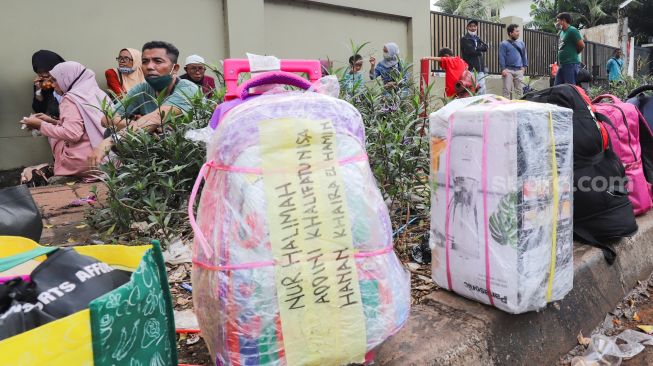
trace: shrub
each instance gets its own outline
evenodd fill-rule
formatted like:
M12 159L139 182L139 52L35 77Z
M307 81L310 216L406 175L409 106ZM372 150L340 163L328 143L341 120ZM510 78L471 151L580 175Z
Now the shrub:
M189 113L177 116L168 115L163 121L159 133L153 134L140 130L130 133L115 143L116 156L100 167L102 174L98 175L108 190L108 197L105 205L87 214L87 220L92 226L110 236L114 234L118 236L129 234L131 238L145 236L167 240L189 233L189 229L186 210L189 194L195 179L205 158L205 148L203 144L187 140L184 136L188 130L205 127L215 107L224 94L224 90L218 90L212 100L205 100L200 94L188 97L193 106ZM105 114L110 118L113 113L104 105ZM126 105L131 102L123 100Z

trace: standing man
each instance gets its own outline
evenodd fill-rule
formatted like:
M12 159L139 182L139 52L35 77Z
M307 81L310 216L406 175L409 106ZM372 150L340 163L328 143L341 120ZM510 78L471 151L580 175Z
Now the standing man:
M480 38L477 34L478 28L478 21L474 20L470 20L467 24L467 34L461 38L460 42L461 48L462 58L469 66L469 71L477 74L478 94L485 94L485 70L484 53L488 51L488 46Z
M614 83L618 82L622 80L622 71L624 62L622 58L621 60L622 52L620 49L616 49L613 54L613 55L608 61L606 67L609 81Z
M572 18L569 13L564 12L557 15L556 20L556 27L559 31L559 39L558 62L559 67L555 81L555 85L566 84L564 83L575 85L580 63L580 54L585 46L581 35L577 28L571 26Z
M508 39L501 42L499 52L499 63L502 71L503 87L503 97L511 99L511 93L516 100L522 97L522 86L524 78L525 69L528 65L527 53L525 45L523 41L519 41L520 33L519 26L515 24L511 24L507 27Z

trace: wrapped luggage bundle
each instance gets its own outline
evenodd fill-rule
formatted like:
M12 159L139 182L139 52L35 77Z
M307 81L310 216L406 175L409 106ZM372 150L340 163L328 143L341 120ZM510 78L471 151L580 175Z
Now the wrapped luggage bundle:
M193 202L201 178L206 179L197 211L198 223L194 227L196 235L193 272L194 304L203 336L217 365L340 365L363 362L367 353L397 331L407 320L410 304L410 278L394 253L388 212L370 169L364 147L364 130L360 114L353 106L339 99L308 90L256 96L238 95L243 100L221 118L207 150L207 159L191 197ZM286 72L259 75L238 90L247 90L252 85L283 82L301 86Z
M430 243L432 250L433 279L439 285L464 296L496 307L510 313L521 313L544 308L548 302L562 299L571 289L573 282L572 186L573 163L571 110L552 105L499 99L489 96L481 96L453 101L430 117L432 202Z

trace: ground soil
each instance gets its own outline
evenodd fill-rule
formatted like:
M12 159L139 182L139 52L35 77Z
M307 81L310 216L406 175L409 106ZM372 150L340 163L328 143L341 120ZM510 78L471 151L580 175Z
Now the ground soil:
M103 238L84 222L85 212L97 203L71 204L80 199L88 198L91 193L92 184L75 183L65 185L40 187L31 189L32 195L42 214L44 226L41 244L45 245L62 246L90 245L103 243ZM395 241L396 251L400 259L411 273L412 303L417 304L421 303L423 298L431 292L439 290L431 279L431 268L429 263L418 264L413 260L410 253L413 246L424 243L428 230L428 220L421 220L412 224L396 234ZM175 310L180 311L192 309L192 293L180 285L185 284L191 284L190 276L192 267L190 263L178 265L167 265L167 269L173 303ZM189 365L212 365L211 358L205 343L202 339L190 334L177 334L177 347L179 363ZM98 199L101 203L106 195L106 191L101 184L97 184L98 192Z
M591 335L583 335L587 341L595 334L603 334L609 336L615 336L627 329L632 329L641 332L643 331L637 327L641 325L653 325L653 274L647 281L640 281L637 287L626 296L620 304L612 311L606 315L603 323L593 331ZM626 366L648 366L653 365L653 346L647 346L642 352L631 359L622 361L621 365ZM565 366L570 365L574 357L581 356L586 353L587 347L580 344L558 361L557 366ZM579 339L579 343L583 342Z

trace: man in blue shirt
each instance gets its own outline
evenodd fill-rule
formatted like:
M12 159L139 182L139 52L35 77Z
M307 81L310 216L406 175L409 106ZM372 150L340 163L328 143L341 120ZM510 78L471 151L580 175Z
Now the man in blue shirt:
M614 51L613 57L608 60L606 67L608 75L609 82L617 82L622 80L622 79L623 59L621 59L622 53L620 49Z
M520 35L519 25L511 24L506 28L509 38L501 42L499 52L499 63L502 71L503 85L503 96L507 98L511 98L511 94L515 99L519 99L522 94L522 86L524 78L525 68L528 67L528 61L526 48L524 42L518 40Z

